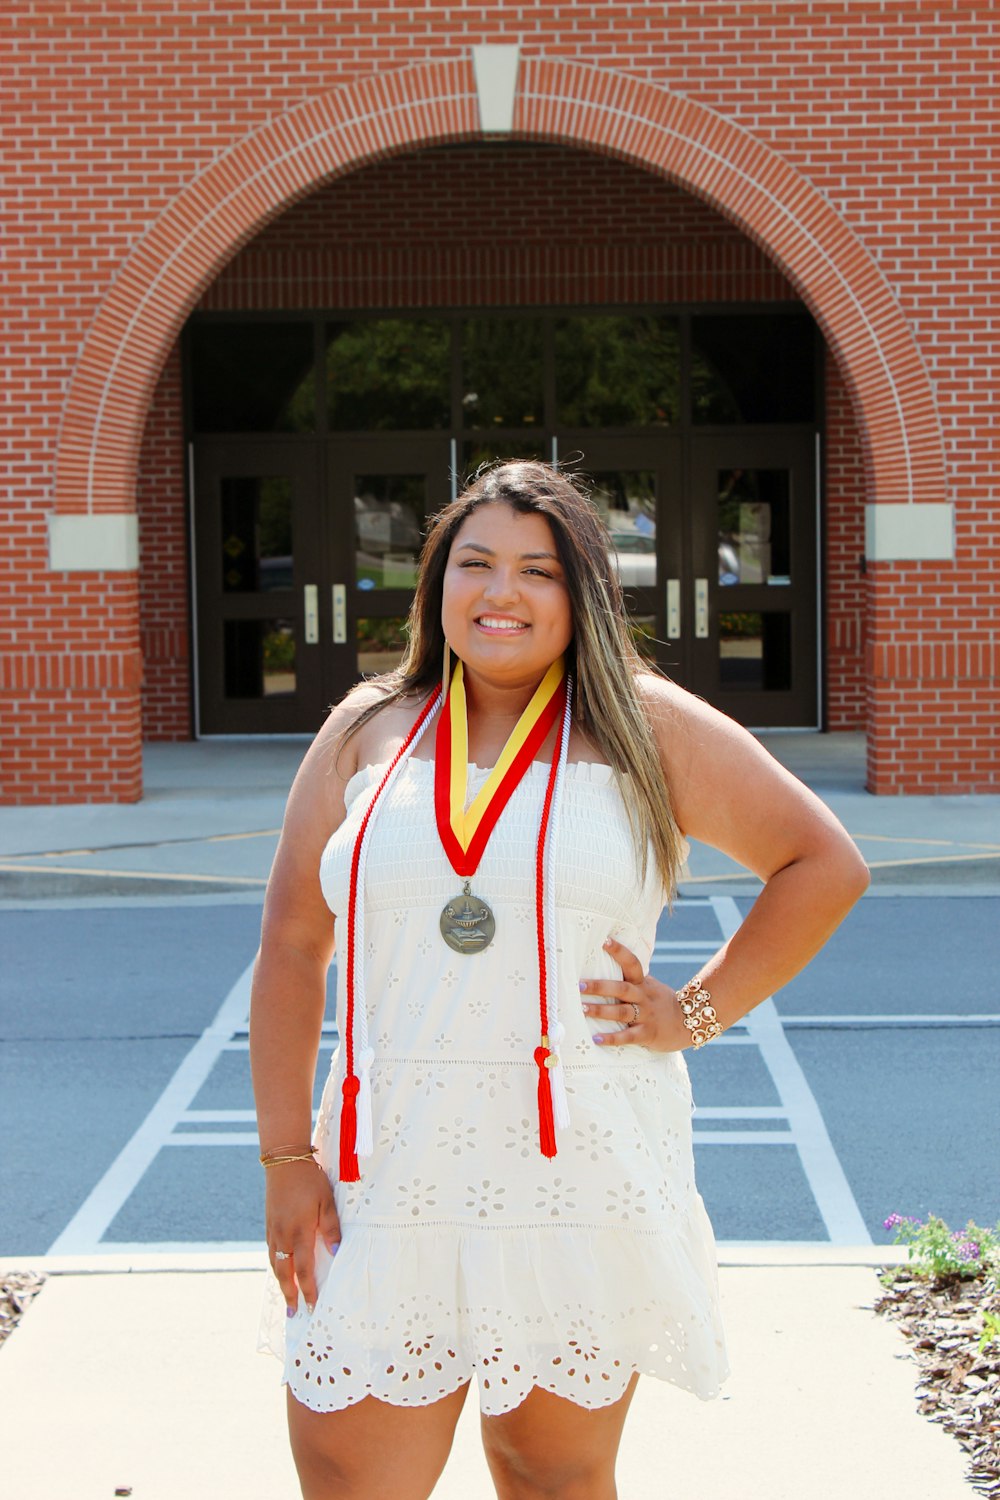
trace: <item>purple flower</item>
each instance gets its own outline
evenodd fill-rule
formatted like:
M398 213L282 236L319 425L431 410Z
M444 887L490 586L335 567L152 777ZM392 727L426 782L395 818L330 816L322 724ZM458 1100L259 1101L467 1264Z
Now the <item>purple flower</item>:
M980 1253L980 1244L974 1241L967 1240L958 1246L957 1254L958 1258L965 1262L970 1262L979 1259Z
M892 1213L883 1221L883 1229L890 1230L895 1228L903 1222L902 1216L897 1213Z

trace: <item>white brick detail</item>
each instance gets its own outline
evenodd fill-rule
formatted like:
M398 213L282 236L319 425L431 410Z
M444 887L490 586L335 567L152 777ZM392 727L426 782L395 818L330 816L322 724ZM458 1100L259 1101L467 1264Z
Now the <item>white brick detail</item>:
M954 506L950 503L879 503L866 505L866 556L871 561L918 560L954 560Z
M51 570L61 572L128 571L138 569L138 523L136 514L50 515L49 520L49 565Z
M484 44L472 47L472 52L482 131L490 133L506 133L512 131L519 56L519 45Z

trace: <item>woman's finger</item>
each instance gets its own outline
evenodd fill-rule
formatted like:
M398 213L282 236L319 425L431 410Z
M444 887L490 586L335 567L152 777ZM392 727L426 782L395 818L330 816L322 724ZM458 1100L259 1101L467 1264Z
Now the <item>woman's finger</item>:
M634 984L640 984L645 976L641 962L635 954L623 944L612 938L608 938L602 946L621 967L624 978Z
M292 1313L296 1310L298 1302L298 1289L295 1273L294 1252L279 1245L272 1250L271 1257L272 1267L287 1306Z
M596 979L580 980L579 985L581 993L605 996L609 999L616 999L621 1003L625 1003L636 986L629 981L600 978Z
M596 1046L620 1046L638 1044L643 1045L646 1029L641 1023L637 1025L628 1025L621 1030L613 1032L599 1032L592 1035L592 1040Z
M637 1019L633 1007L633 1001L613 1004L601 1003L588 1003L583 1006L584 1014L599 1019L618 1021L628 1024L635 1024Z

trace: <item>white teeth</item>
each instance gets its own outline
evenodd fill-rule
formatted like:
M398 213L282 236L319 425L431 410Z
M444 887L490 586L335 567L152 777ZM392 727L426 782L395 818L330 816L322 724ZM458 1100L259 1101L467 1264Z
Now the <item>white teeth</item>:
M498 619L491 617L481 617L478 623L487 628L513 630L523 628L523 622L503 619Z

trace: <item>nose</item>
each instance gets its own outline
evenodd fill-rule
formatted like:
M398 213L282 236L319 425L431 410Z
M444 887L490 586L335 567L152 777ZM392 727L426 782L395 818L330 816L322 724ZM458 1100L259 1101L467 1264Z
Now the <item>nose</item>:
M511 602L519 597L519 590L516 571L499 564L491 569L483 592L486 599L498 604Z

